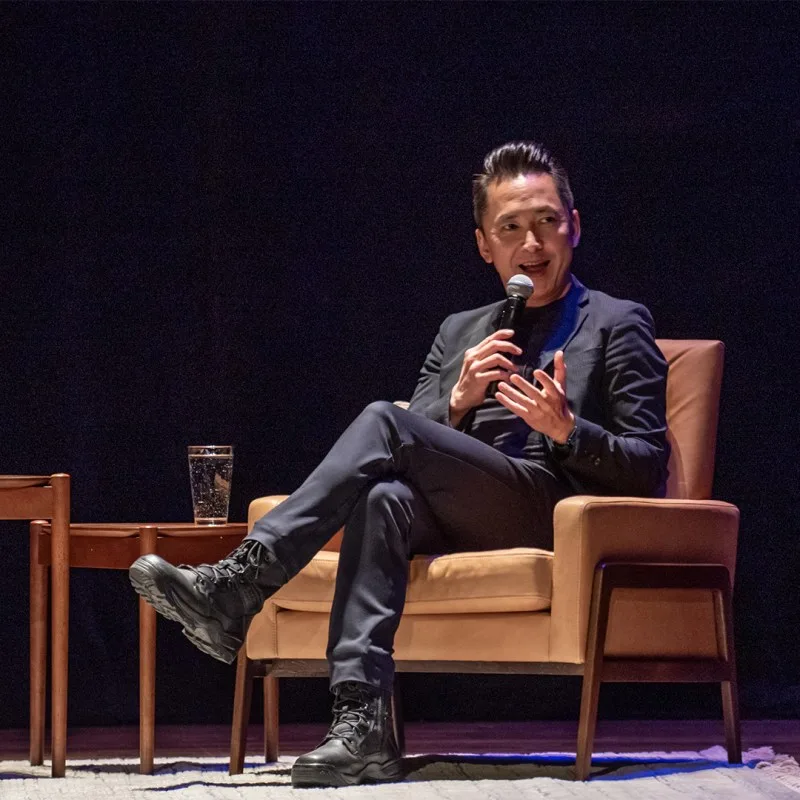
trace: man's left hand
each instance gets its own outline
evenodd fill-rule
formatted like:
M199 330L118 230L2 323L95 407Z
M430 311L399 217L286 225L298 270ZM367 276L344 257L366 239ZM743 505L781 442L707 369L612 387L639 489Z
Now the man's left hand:
M522 419L532 428L551 438L555 442L564 444L575 425L575 417L568 407L566 392L566 370L563 351L558 350L554 358L554 377L550 378L543 370L535 370L533 376L541 385L541 390L517 374L512 374L508 381L501 381L495 397L503 406Z

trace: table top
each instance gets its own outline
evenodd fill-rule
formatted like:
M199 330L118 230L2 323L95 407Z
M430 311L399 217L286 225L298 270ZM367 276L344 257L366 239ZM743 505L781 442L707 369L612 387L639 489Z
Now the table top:
M0 489L6 489L23 488L47 486L51 481L51 476L17 475L0 475Z
M166 523L148 522L110 522L106 523L70 523L70 535L83 536L93 536L106 538L115 537L122 538L135 537L144 529L156 529L157 535L174 537L225 536L233 534L243 535L247 529L247 523L241 522L232 522L216 525L200 525L190 522L177 523L173 522ZM42 522L41 527L42 532L49 533L51 526L49 522Z
M104 523L74 523L70 524L67 562L69 567L81 567L126 570L141 554L156 553L172 563L212 563L227 556L246 536L248 525L242 521L220 525L197 525L191 522L179 523L118 523ZM52 566L52 532L51 523L39 520L32 523L32 557L39 566Z

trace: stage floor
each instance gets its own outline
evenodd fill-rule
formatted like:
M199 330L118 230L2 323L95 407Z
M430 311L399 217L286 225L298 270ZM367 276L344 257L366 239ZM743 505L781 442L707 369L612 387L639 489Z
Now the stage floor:
M409 722L406 726L407 753L461 752L468 753L522 753L552 751L574 752L578 722L531 722L417 723ZM617 752L699 750L724 743L722 722L714 720L690 721L614 721L598 722L594 752ZM156 730L156 756L223 756L229 751L230 727L225 725L198 725L188 726L162 725ZM112 758L135 757L138 753L138 727L82 727L69 731L68 758ZM778 753L791 755L800 761L800 720L752 721L742 721L742 744L744 749L769 745ZM327 730L327 724L287 724L280 727L281 754L296 755L314 749ZM0 730L0 760L18 760L28 757L28 733L26 729ZM259 753L262 740L260 726L251 725L248 738L248 756Z

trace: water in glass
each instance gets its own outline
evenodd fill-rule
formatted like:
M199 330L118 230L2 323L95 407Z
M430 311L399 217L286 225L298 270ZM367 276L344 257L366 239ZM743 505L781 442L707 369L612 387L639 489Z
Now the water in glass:
M199 525L220 525L227 524L233 463L233 446L190 446L188 455L193 506L195 523Z

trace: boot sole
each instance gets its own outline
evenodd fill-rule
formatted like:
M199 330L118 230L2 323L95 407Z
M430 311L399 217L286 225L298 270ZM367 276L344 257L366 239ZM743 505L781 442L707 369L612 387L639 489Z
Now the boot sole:
M367 764L360 772L351 774L344 773L331 764L322 763L310 765L293 765L291 772L292 787L297 788L328 787L340 787L368 783L398 782L403 780L405 776L402 761L398 760L384 764Z
M159 570L144 561L139 560L129 569L129 579L135 591L142 597L161 615L182 625L184 634L199 650L226 664L231 664L236 658L243 643L225 632L218 620L201 615L195 610L190 608L166 588L159 586Z

